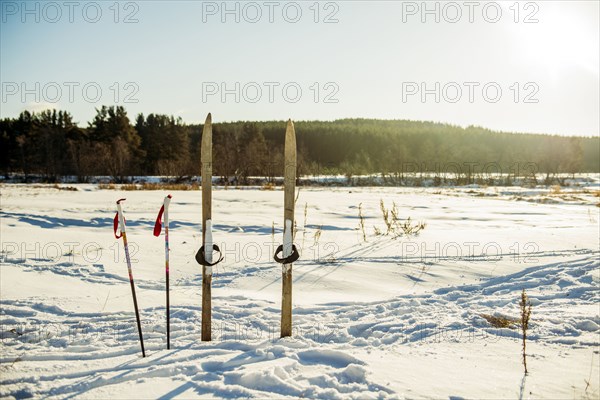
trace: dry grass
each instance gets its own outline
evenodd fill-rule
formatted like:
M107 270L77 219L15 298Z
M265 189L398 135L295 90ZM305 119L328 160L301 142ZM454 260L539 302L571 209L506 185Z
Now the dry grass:
M582 194L591 195L594 197L600 197L600 190L579 189L578 189L574 189L567 192L570 194Z
M98 189L103 190L116 190L116 185L112 183L108 184L107 184L102 183L98 184Z
M422 222L413 223L410 216L404 221L400 218L398 209L396 203L392 201L392 205L391 209L386 209L382 198L380 201L380 208L382 212L383 219L387 229L385 235L389 235L391 232L394 239L403 235L408 236L417 236L422 230L426 228L426 223ZM375 235L378 235L377 230Z
M200 186L196 183L186 184L181 183L177 184L169 183L153 183L131 184L116 185L112 183L108 184L99 184L97 188L104 190L119 190L126 191L149 190L156 190L179 191L199 190Z
M276 185L272 182L266 182L261 186L261 190L264 190L271 191L275 190Z
M553 185L550 189L550 193L553 195L558 195L562 193L562 190L560 185Z
M488 314L480 314L480 316L484 318L491 325L496 328L507 328L514 329L520 325L520 321L517 319L500 316L500 317L495 316Z
M362 211L362 203L360 203L358 207L359 211L358 215L359 217L359 229L361 230L362 234L363 241L365 242L367 241L365 229L364 218Z
M315 232L313 236L313 240L314 242L313 246L318 246L319 242L322 232L322 224Z
M65 191L77 191L79 190L75 187L69 186L62 187L57 184L54 184L53 188L58 190Z
M418 235L420 231L421 231L426 228L426 223L422 222L415 223L413 224L411 220L411 217L409 216L406 221L402 223L398 223L398 225L406 236Z
M527 329L528 331L530 316L531 316L532 308L531 302L526 294L525 289L522 289L521 300L520 304L521 314L521 319L520 324L522 332L522 357L525 375L528 373L526 353Z
M120 190L127 191L133 191L138 190L138 186L135 184L124 184L120 186ZM154 190L153 188L149 190ZM154 187L154 185L151 186Z

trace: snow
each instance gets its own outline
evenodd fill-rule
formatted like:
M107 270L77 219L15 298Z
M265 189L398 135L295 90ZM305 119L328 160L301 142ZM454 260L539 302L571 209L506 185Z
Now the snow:
M281 271L271 257L283 236L283 190L213 188L212 238L226 258L213 269L213 342L200 342L201 268L193 258L201 244L201 194L197 191L175 191L170 207L171 350L166 350L163 238L152 237L154 221L166 192L100 190L93 184L72 184L78 191L59 190L51 185L1 184L0 341L0 398L192 398L196 397L239 398L597 398L600 393L600 288L599 213L597 191L565 187L558 193L546 188L491 187L421 188L300 188L295 217L297 228L294 241L302 256L293 266L293 337L279 339ZM148 357L141 356L122 242L113 238L112 225L117 199L122 198L133 270ZM529 375L523 375L520 332L516 329L492 327L483 315L518 319L520 294L525 288L533 306L527 344ZM379 202L397 205L401 217L428 223L419 236L376 236L374 226L385 232ZM358 205L362 203L367 239L364 243L359 227Z

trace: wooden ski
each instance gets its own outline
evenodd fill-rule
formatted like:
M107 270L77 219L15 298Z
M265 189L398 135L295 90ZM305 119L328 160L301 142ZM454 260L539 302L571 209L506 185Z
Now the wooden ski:
M204 250L204 258L207 264L212 264L213 247L212 238L212 136L212 121L211 114L209 113L204 124L201 145L201 166L202 188L202 242ZM203 265L202 270L202 306L201 341L211 341L211 305L212 265Z
M296 172L297 165L296 156L296 141L294 125L290 118L287 124L285 140L284 159L285 170L284 171L284 225L283 246L282 250L283 258L278 260L282 263L282 303L281 326L281 337L292 336L292 262L298 258L298 254L293 242Z
M223 257L219 248L213 241L212 230L212 123L211 114L209 113L204 124L201 145L201 166L202 188L202 245L196 255L196 260L202 267L202 306L201 341L211 341L211 301L212 267L222 261ZM213 251L218 253L217 261L212 261L215 259Z

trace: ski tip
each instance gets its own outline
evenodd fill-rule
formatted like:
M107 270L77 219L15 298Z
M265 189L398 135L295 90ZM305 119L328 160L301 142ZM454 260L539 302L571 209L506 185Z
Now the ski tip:
M117 200L117 202L115 203L119 204L123 201L127 200L124 198L121 199Z
M293 123L291 119L288 119L287 123L287 127L293 127Z
M205 123L207 124L212 122L212 116L210 112L209 112L206 118L206 119Z

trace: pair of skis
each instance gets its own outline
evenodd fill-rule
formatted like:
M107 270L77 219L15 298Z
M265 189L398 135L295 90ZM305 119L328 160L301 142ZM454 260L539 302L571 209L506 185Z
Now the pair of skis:
M202 203L202 245L196 255L197 262L202 265L202 308L201 341L211 341L212 321L211 322L212 298L211 292L212 284L212 267L224 259L219 248L213 241L212 230L212 118L209 112L203 130L201 149ZM295 187L297 163L296 158L296 142L294 126L292 121L288 120L286 130L284 156L284 227L283 244L278 247L274 255L274 260L282 264L282 308L280 337L292 336L292 265L300 256L293 242L295 199ZM119 199L117 203L117 214L114 221L115 238L123 238L126 258L142 354L145 358L145 353L142 330L125 229L125 220L120 203L126 199ZM165 238L166 303L167 339L167 349L170 349L169 249L168 226L168 207L172 196L168 195L165 199L155 224L154 235L159 236L162 229L161 217L164 212ZM220 256L213 263L213 254L216 250ZM117 236L117 228L119 224L121 234Z
M292 336L292 263L300 257L293 241L296 171L297 167L296 152L296 140L293 122L288 120L286 130L284 156L284 227L283 244L278 247L274 256L275 260L283 265L282 270L282 294L281 337ZM211 302L212 266L222 260L222 255L217 245L213 243L212 227L212 118L209 112L204 125L202 137L201 149L202 197L202 246L196 256L196 260L203 266L202 279L202 328L201 337L202 341L211 341ZM213 250L219 252L219 260L213 263Z

